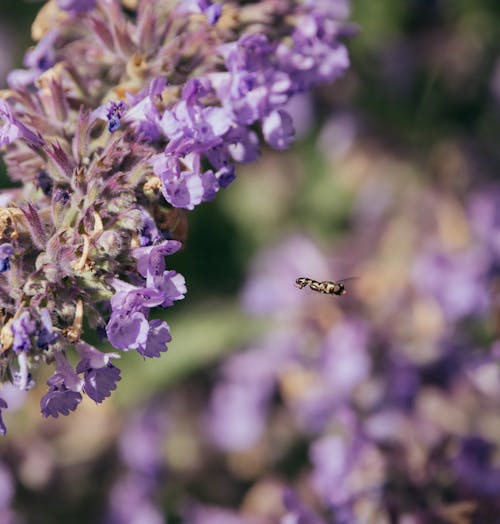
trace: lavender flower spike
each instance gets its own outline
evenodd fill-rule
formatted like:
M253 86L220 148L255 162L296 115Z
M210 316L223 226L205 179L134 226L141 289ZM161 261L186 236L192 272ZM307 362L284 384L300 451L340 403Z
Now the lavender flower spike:
M203 0L121 2L114 0L55 0L39 14L33 32L39 42L25 55L26 70L16 70L9 75L9 90L0 92L0 144L9 177L21 186L0 209L0 286L2 290L1 369L23 367L16 382L24 388L31 384L35 366L56 362L56 373L48 380L49 391L41 400L43 416L66 414L75 409L85 393L98 403L111 394L120 379L120 372L110 361L115 355L104 356L86 344L84 326L104 333L116 350L135 350L145 358L160 357L172 337L165 319L150 320L151 308L168 308L186 295L185 279L164 261L182 246L186 230L184 212L212 199L235 179L236 163L255 161L259 153L259 135L276 150L288 147L294 138L293 121L283 107L298 93L339 77L348 66L346 47L341 42L344 14L318 6L314 2L261 0L249 3ZM71 368L63 355L75 350L81 355L76 370Z

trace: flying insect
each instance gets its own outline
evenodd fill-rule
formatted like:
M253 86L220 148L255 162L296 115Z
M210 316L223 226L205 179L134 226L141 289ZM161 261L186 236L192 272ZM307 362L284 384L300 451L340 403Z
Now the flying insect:
M322 281L322 282L306 277L300 277L296 279L295 284L301 289L308 286L312 290L322 294L328 294L332 295L341 296L347 293L344 283L349 280L356 278L357 277L351 277L344 279L336 281Z

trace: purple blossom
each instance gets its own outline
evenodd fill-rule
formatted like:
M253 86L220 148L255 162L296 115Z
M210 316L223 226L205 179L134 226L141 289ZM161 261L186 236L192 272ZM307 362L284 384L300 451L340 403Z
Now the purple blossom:
M156 102L161 98L161 94L167 84L166 78L156 77L150 83L148 87L143 89L135 97L129 96L128 110L123 116L122 122L127 124L131 123L136 132L152 141L158 140L164 135L160 124L162 116L156 106Z
M34 381L29 371L27 355L25 351L18 353L17 359L19 366L19 371L13 372L13 385L19 389L26 391L30 389L34 386Z
M180 249L181 243L174 240L167 240L154 245L137 248L133 250L133 255L137 261L137 269L142 276L146 278L149 274L155 276L163 274L166 268L164 257L174 253Z
M40 326L36 333L36 344L38 348L43 349L48 349L49 346L55 344L58 338L58 334L54 331L52 321L48 310L45 308L40 311Z
M23 62L28 69L25 70L21 69L11 71L7 77L8 85L13 89L25 87L31 84L45 71L51 67L56 63L56 55L55 44L59 34L59 30L53 29L44 34L35 47L29 50L25 55Z
M59 386L51 386L49 390L42 398L40 402L41 411L44 417L52 416L52 417L57 418L59 414L66 415L75 410L82 399L81 393L69 390L63 384Z
M162 275L155 275L149 274L146 282L148 287L156 290L161 293L163 300L160 304L162 308L172 306L175 301L183 299L187 290L185 284L185 280L183 276L174 271L164 271Z
M37 185L42 191L44 195L49 196L52 194L53 182L51 177L46 171L40 170L37 176Z
M48 379L49 390L42 398L40 402L41 410L44 417L51 416L57 418L59 414L68 415L70 411L74 411L82 399L81 392L84 382L70 365L61 351L55 354L57 371Z
M158 289L135 286L118 279L113 279L112 284L116 292L111 299L110 304L114 312L120 312L125 314L129 314L135 311L145 311L145 308L151 308L159 305L163 302L164 298L161 292Z
M139 238L141 247L154 246L158 245L162 241L162 236L153 219L150 214L143 210L143 221L141 230L139 234ZM146 273L142 275L146 277Z
M110 102L106 115L108 122L108 129L110 133L114 132L120 127L121 123L121 119L123 115L127 108L126 104L122 101L118 102Z
M57 372L48 379L49 390L42 398L40 402L42 415L46 417L51 416L57 418L59 414L67 415L71 411L75 410L82 398L80 392L83 386L83 382L69 364L62 353L56 353L57 368Z
M215 25L221 14L222 7L221 4L217 3L214 4L211 0L181 0L177 9L179 13L202 13L206 15L210 25Z
M219 107L205 107L197 101L195 96L184 95L188 90L185 89L183 94L184 99L179 102L172 111L166 111L163 116L161 122L162 128L167 136L170 140L191 139L198 143L203 144L205 148L212 143L216 143L229 129L231 124L231 115L226 109Z
M163 194L166 200L175 207L183 208L191 210L203 201L210 200L218 190L219 186L212 170L201 172L201 160L199 156L193 153L182 158L182 161L173 156L159 155L155 158L153 166L154 172L163 181Z
M7 102L2 98L0 98L0 118L3 123L2 127L0 129L0 146L4 146L9 144L15 140L22 135L21 129L17 121L13 116L12 112Z
M76 345L76 349L81 358L81 360L77 367L78 368L82 363L86 363L84 367L89 367L93 368L98 369L105 366L109 363L111 359L118 359L121 357L116 353L104 353L100 351L96 348L89 344L83 341L79 341Z
M145 345L148 337L149 326L148 322L143 313L137 311L131 314L121 313L113 313L107 325L106 330L107 335L110 342L115 348L124 350L135 349Z
M81 361L77 367L77 372L84 373L84 382L83 391L92 399L96 402L99 403L111 395L111 391L115 390L117 386L117 382L121 379L119 369L110 363L100 368L93 368L85 361Z
M111 395L111 391L115 390L117 386L116 383L121 379L120 374L120 370L111 364L110 358L119 358L119 355L112 353L102 353L85 342L81 341L77 344L76 349L82 358L76 368L76 372L84 374L83 381L84 379L83 391L98 404Z
M295 134L292 120L289 114L282 110L277 110L266 116L263 121L263 133L266 140L270 145L276 149L280 150L288 148L292 142Z
M96 0L57 0L57 3L60 8L66 11L78 13L82 13L94 9L96 5Z
M314 12L312 16L308 14L299 20L293 36L293 46L289 46L283 43L279 45L276 52L279 60L285 71L293 71L293 82L295 91L300 92L305 90L315 83L332 81L345 73L349 65L347 49L337 41L339 26L331 19L318 12Z
M10 258L14 252L11 244L0 244L0 274L10 269Z
M43 144L41 138L36 134L25 126L22 122L15 118L9 105L3 98L0 98L0 121L3 121L3 125L0 129L0 146L5 146L19 139L23 139L26 143L32 147L39 147Z
M171 341L171 337L169 327L166 322L159 320L152 320L149 324L149 329L147 339L145 344L140 345L135 349L142 355L149 358L160 357L162 352L166 352L167 348L166 344Z
M28 351L31 347L31 343L30 336L36 332L36 323L31 317L29 311L23 311L17 318L12 321L11 330L14 336L13 343L13 348L15 352Z

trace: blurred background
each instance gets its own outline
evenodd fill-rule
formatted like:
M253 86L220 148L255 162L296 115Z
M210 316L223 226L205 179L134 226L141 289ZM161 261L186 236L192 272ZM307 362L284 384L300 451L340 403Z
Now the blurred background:
M238 179L214 199L189 213L189 235L184 251L169 258L171 266L186 277L189 294L165 315L174 336L167 355L144 362L134 351L121 358L122 380L110 399L98 406L86 398L74 414L54 420L41 420L38 402L45 389L43 380L24 398L6 390L8 435L0 443L0 523L20 523L213 524L428 523L500 523L500 383L498 370L500 321L500 147L500 4L494 0L377 0L352 0L352 19L360 32L348 42L353 66L344 78L290 105L299 137L293 149L281 154L266 149L257 165L240 166ZM39 3L5 2L0 3L0 82L5 86L6 72L20 65ZM293 287L300 275L321 281L347 278L345 297L332 297ZM9 184L2 170L2 188Z

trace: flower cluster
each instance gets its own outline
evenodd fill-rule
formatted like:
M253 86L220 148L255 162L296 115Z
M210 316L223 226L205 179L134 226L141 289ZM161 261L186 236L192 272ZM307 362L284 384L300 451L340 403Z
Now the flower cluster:
M42 363L55 364L56 372L48 381L49 390L40 403L44 416L57 416L75 409L85 393L98 403L110 395L121 375L111 361L119 354L103 354L84 340L85 330L97 332L119 350L135 350L144 357L159 357L172 337L165 320L148 318L151 308L167 308L186 293L184 278L166 267L165 258L180 248L185 233L184 212L211 198L235 178L235 164L257 159L260 139L278 150L289 146L294 136L292 120L283 107L296 94L337 78L348 66L347 50L338 40L349 32L342 20L347 13L345 0L324 3L266 0L251 2L197 0L122 2L118 0L50 0L41 10L31 31L38 44L25 55L25 69L9 73L9 88L0 94L0 140L9 176L23 187L3 192L0 216L1 381L12 381L22 390L33 386L32 369ZM81 358L74 368L65 356L72 346Z

